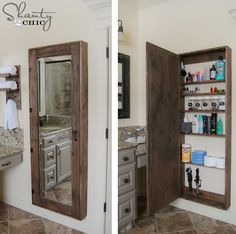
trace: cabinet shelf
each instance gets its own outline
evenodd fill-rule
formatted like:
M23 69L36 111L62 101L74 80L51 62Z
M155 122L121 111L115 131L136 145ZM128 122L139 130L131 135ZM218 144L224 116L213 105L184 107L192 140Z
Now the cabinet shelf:
M184 110L181 112L186 113L225 113L225 110Z
M0 74L1 79L2 78L5 78L5 80L9 80L14 81L17 83L17 89L4 88L0 88L0 92L5 91L6 93L6 101L7 103L8 99L11 99L15 101L17 106L17 109L21 109L21 79L20 75L21 73L20 69L20 65L16 65L15 67L17 68L17 73L16 75L12 75L8 73L6 74Z
M184 187L183 192L182 190L182 195L181 197L187 200L188 200L200 203L222 209L227 209L227 207L225 205L225 196L223 195L214 193L201 190L200 191L200 195L197 195L195 189L193 189L193 192L189 192L187 187Z
M182 162L182 164L195 165L193 166L204 167L213 169L220 170L224 171L226 169L213 167L203 165L197 164L190 162Z
M205 134L195 133L180 133L183 135L189 135L196 136L211 137L216 137L223 138L226 136L224 135L211 134L207 134L203 133Z
M225 83L225 80L204 80L206 81L201 81L187 82L180 84L185 86L186 85L191 85L204 84L208 84L221 83Z
M214 96L225 95L225 92L221 92L223 93L202 93L188 94L182 94L183 98L184 97L187 96L185 97L190 96Z

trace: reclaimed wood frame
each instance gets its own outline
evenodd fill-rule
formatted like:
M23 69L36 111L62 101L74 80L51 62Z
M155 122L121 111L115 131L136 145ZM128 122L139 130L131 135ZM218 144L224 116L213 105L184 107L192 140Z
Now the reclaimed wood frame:
M32 200L33 204L68 216L74 217L80 220L84 219L87 214L87 184L88 138L88 46L86 42L78 41L79 42L74 42L36 48L29 49L29 76L30 98L30 126L31 148L31 160L32 182ZM38 60L39 58L55 56L61 56L64 55L71 55L72 67L72 81L71 85L72 89L72 94L71 98L72 104L72 173L72 206L68 206L42 197L40 191L40 181L39 136L38 97Z

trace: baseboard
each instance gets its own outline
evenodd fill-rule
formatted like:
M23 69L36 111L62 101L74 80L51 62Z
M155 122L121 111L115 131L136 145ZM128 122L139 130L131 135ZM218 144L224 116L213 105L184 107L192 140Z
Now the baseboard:
M0 193L0 200L5 203L33 214L49 220L60 224L74 229L85 233L97 233L92 230L96 227L100 227L99 226L98 220L92 219L90 218L89 220L85 218L83 221L79 221L70 217L45 209L39 207L20 199L17 197L4 193Z
M170 204L178 208L179 208L195 213L202 215L219 220L225 222L235 225L236 225L236 213L232 212L232 211L229 207L229 210L223 210L208 206L194 202L190 201L181 198L179 199L178 199L174 202Z

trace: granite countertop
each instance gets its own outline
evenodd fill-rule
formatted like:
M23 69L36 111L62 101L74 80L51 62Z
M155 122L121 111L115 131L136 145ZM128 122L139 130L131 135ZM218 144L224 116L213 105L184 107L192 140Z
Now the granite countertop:
M23 152L23 149L21 148L16 148L11 146L5 145L0 145L0 159L7 157L9 157Z
M48 126L40 127L39 130L40 136L44 136L52 133L55 133L66 130L70 130L72 128L70 127L56 126L50 125Z
M128 148L132 148L137 146L137 143L132 143L123 141L119 141L118 144L118 150L127 149Z

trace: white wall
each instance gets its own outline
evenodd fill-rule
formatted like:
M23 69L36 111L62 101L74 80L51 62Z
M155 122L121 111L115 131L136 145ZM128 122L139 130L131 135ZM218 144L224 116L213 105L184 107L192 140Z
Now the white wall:
M139 124L139 107L138 92L139 86L138 78L139 80L137 67L138 65L138 20L137 16L138 10L138 6L137 1L129 0L119 0L118 11L118 18L123 21L123 24L125 36L125 41L119 41L118 49L120 53L126 54L130 56L130 94L131 92L130 99L130 118L126 119L119 119L118 123L120 127L124 126L137 125Z
M96 22L94 16L85 3L81 0L63 1L65 0L49 1L34 1L26 0L28 11L43 9L56 12L53 19L52 26L49 32L44 32L38 27L23 27L17 28L6 21L6 16L0 11L0 66L19 64L22 70L22 109L19 113L20 125L24 130L24 147L25 147L22 164L5 172L0 175L2 196L5 201L17 207L21 208L63 224L90 234L100 234L104 233L104 221L103 204L105 200L106 182L106 141L104 136L107 123L107 62L105 56L105 51L107 44L107 33L106 29L101 27L98 32L96 28ZM89 54L89 130L88 153L88 215L82 222L32 205L31 202L31 172L30 149L29 108L29 90L28 59L28 49L41 46L81 40L88 42ZM3 125L3 108L5 104L5 94L0 93L0 125ZM3 0L0 8L9 1Z
M236 125L235 119L236 111L235 105L236 91L235 85L236 65L236 23L228 13L228 10L236 8L236 4L234 0L220 0L214 1L196 0L169 0L160 4L139 10L138 18L139 26L138 24L139 58L139 65L137 66L141 90L137 93L131 94L139 97L139 111L140 124L146 124L146 97L145 50L145 43L148 41L176 53L180 53L226 45L232 47L232 84L233 88L232 105L232 118L233 122L232 137L232 142L235 142L236 137L235 133ZM236 145L232 143L232 181L231 206L228 211L219 210L206 206L180 199L173 204L179 207L226 221L236 224L236 162L235 157L236 149Z

